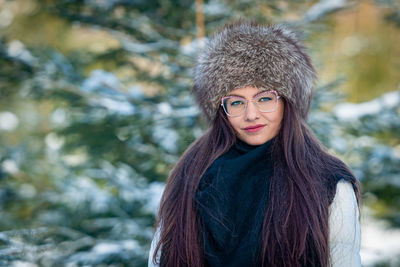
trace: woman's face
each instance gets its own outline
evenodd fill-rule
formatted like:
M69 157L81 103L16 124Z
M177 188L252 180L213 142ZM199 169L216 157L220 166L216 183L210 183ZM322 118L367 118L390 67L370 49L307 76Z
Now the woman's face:
M238 138L250 145L260 145L265 143L277 135L280 129L284 110L284 104L281 97L278 100L277 109L272 112L260 112L254 102L250 102L261 90L250 86L233 90L227 96L239 96L245 98L248 102L246 110L242 115L235 117L227 116L229 121L236 133Z

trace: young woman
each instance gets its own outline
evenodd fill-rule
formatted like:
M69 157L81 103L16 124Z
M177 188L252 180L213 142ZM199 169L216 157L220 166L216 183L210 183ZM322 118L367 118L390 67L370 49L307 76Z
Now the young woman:
M310 106L315 71L304 47L293 32L282 26L262 26L255 23L238 22L225 26L209 40L196 65L193 92L200 106L210 123L210 128L188 148L169 176L161 202L155 234L150 251L149 266L193 267L212 266L361 266L359 253L360 237L358 202L360 195L359 183L346 165L337 158L329 154L307 126L306 121Z

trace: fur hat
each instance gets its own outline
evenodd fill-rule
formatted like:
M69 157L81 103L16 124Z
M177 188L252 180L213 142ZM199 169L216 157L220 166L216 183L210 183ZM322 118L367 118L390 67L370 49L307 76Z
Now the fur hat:
M287 100L293 103L302 117L306 119L310 106L313 87L313 81L316 75L309 56L294 32L281 25L265 26L252 22L239 22L228 24L210 38L201 52L194 73L194 81L193 92L198 103L209 121L214 121L222 98L232 90L248 86L252 86L262 90L275 90Z

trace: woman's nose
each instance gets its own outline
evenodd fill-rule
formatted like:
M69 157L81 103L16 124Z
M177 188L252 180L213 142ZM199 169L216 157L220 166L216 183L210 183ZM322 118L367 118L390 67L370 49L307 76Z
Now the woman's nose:
M250 101L249 101L246 108L245 115L246 120L251 121L252 121L258 118L259 116L259 112L257 108L255 103Z

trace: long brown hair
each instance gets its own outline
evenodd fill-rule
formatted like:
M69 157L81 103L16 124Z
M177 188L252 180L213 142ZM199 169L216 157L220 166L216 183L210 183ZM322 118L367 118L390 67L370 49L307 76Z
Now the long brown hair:
M347 166L337 158L329 154L323 146L317 139L296 110L293 104L285 100L284 115L280 131L274 141L272 148L273 169L269 191L269 198L262 229L261 260L263 266L327 266L329 262L329 231L328 226L329 206L333 198L336 186L334 176L347 180L353 184L358 200L360 195L358 182ZM196 213L194 197L201 178L207 169L218 157L229 150L236 140L235 133L222 109L219 109L217 116L208 131L188 148L170 174L161 201L156 227L161 227L160 239L156 247L152 261L157 262L157 253L161 248L160 266L181 267L185 266L196 267L204 266L204 247L201 235L200 219Z

